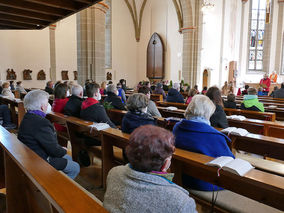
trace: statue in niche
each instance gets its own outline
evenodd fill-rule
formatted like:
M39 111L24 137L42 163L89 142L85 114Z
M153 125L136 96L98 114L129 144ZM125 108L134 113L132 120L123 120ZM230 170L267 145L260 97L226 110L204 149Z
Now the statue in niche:
M112 73L111 72L107 72L107 80L112 80Z
M61 71L62 80L69 80L68 73L68 71Z
M40 70L37 75L37 80L46 80L46 75L44 71L45 70Z
M73 71L74 75L74 80L78 80L78 72L77 71Z
M33 71L29 69L25 69L23 72L23 80L32 80L31 74L32 72Z
M8 68L7 73L6 79L9 80L16 80L17 77L15 72L12 68L11 70L9 69Z

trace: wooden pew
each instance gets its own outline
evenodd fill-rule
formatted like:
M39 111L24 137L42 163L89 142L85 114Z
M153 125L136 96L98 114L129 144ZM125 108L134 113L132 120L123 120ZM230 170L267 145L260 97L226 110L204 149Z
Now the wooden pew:
M267 112L259 112L246 110L234 109L224 108L225 113L228 115L243 115L249 118L251 118L263 120L275 121L276 117L275 113ZM157 105L160 106L164 107L164 109L167 107L171 106L176 107L179 109L183 109L184 110L186 109L188 105L186 104L179 103L163 102L156 102ZM176 111L177 113L177 110L173 110ZM160 109L162 109L161 107ZM164 115L163 116L164 118Z
M3 104L8 105L9 108L11 112L11 118L13 123L17 125L17 127L19 127L22 120L24 116L26 111L25 110L23 102L17 99L18 100L13 100L6 98L2 96L0 96L0 103Z
M57 212L102 212L108 212L101 206L101 202L88 192L81 187L75 182L62 173L56 170L44 160L17 139L15 135L11 134L2 127L0 127L0 151L5 159L5 171L1 171L1 174L5 174L5 184L7 196L7 212Z
M46 118L53 124L56 123L67 128L66 122L65 119L65 115L60 113L50 112L52 113L47 114ZM57 132L57 136L58 142L61 146L67 147L67 144L70 139L70 137L66 128L66 131L55 131Z
M276 116L275 113L267 112L259 112L247 110L233 109L228 108L224 108L225 113L229 116L232 115L242 115L248 118L250 118L262 120L270 121L274 122L276 120Z
M167 107L171 106L175 107L179 109L183 109L185 110L187 108L188 104L182 103L167 102L163 101L157 101L156 104L158 106Z
M232 119L228 118L229 127L230 126L231 126L239 128L243 128L247 130L251 133L258 134L262 134L262 135L274 137L279 138L284 138L278 133L274 133L273 131L269 131L270 128L276 128L280 130L278 131L284 131L284 125L282 122L278 122L266 121L254 119L246 119L242 121Z
M150 99L155 102L159 101L163 101L163 95L161 94L151 94L151 95Z
M176 149L173 157L171 169L175 174L175 182L182 186L181 177L183 173L184 173L214 184L250 198L265 204L272 206L281 210L284 210L283 196L284 196L284 178L282 177L271 174L254 169L248 173L243 177L221 170L220 172L220 176L217 175L217 168L204 165L214 158L200 154L194 153L179 149ZM109 171L112 167L116 165L113 160L113 146L123 149L126 147L129 142L129 135L115 129L102 130L102 134L103 158L103 182L106 187L106 178Z

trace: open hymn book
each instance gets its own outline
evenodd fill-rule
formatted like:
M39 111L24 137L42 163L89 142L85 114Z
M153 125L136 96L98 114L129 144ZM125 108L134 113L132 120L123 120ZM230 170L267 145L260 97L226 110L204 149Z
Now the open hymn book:
M223 169L223 170L228 171L237 175L242 176L243 176L248 172L254 168L248 161L243 160L239 158L233 159L232 157L227 156L223 156L216 158L213 160L205 164L211 166L216 166Z
M105 129L110 128L109 124L105 123L95 123L95 122L91 125L90 126L90 127L98 131L104 130Z

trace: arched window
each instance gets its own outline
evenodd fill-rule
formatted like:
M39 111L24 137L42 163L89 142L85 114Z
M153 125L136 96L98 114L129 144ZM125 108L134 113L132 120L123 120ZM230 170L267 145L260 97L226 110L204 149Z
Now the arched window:
M248 70L251 71L263 71L263 66L264 46L265 25L266 23L266 15L267 7L266 9L267 1L268 0L251 0L250 24L249 29L250 36L249 45L249 55Z

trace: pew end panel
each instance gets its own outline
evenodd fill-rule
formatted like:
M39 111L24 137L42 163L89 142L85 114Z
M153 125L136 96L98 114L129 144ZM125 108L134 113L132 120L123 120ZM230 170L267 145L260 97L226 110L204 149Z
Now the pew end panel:
M0 126L0 146L4 151L5 173L7 200L7 212L70 212L107 212L96 200L83 190L72 180L65 175L55 169L44 160L17 139L15 135L11 134L6 130Z
M103 175L102 173L103 179L103 186L105 190L106 188L106 181L108 173L113 167L124 163L126 162L118 162L115 158L115 157L113 153L113 147L117 147L123 150L125 149L129 142L129 135L123 133L119 130L111 128L108 129L104 130L103 130L101 135L102 149L102 169Z

